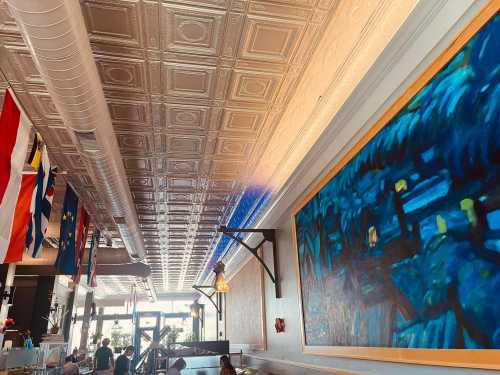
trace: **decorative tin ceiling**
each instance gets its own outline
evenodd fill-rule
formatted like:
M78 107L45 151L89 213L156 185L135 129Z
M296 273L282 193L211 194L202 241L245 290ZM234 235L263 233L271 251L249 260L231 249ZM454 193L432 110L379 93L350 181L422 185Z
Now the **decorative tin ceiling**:
M112 119L147 250L146 258L152 269L152 276L158 293L190 289L202 272L218 240L217 227L230 219L243 193L252 184L248 180L259 160L292 93L334 10L335 0L279 0L271 1L237 0L161 1L133 0L82 0L81 8ZM67 173L66 178L75 187L96 221L104 228L117 246L122 246L115 224L106 211L70 136L65 129L26 46L4 1L0 1L1 70L39 131L48 144L51 160ZM117 279L109 282L110 286L125 283Z

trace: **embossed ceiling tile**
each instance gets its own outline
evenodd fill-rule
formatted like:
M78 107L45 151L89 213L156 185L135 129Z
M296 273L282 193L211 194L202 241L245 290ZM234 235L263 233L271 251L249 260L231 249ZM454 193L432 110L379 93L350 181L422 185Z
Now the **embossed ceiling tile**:
M141 38L138 9L138 1L127 0L115 1L104 1L84 0L81 5L82 10L90 40L100 42L115 44L123 44L136 47L142 47Z
M204 201L208 204L213 204L217 205L222 204L226 204L230 201L231 195L230 193L210 192L207 196L206 201Z
M253 150L254 142L244 138L225 138L219 137L217 141L217 146L214 158L218 159L231 160L247 160Z
M145 156L153 153L153 140L152 135L143 133L118 133L117 131L116 135L120 148L122 155L138 155Z
M212 224L210 223L219 224L220 215L216 215L210 214L212 215L201 215L200 218L200 223L207 224Z
M109 108L111 117L114 123L120 123L131 124L141 126L150 126L150 118L149 103L143 102L112 100L108 100L108 108Z
M137 212L142 213L148 213L155 212L155 205L153 204L148 204L143 203L139 204L136 204L136 206Z
M163 86L164 94L174 96L180 96L200 98L210 98L212 95L215 78L216 67L213 67L171 63L164 63L163 66L165 79L163 81Z
M191 211L192 206L189 204L176 204L178 203L169 205L168 210L169 213L190 213ZM186 228L184 227L178 228L174 226L169 228L174 229L178 229L185 230Z
M264 16L271 16L281 18L288 18L298 20L307 21L311 13L312 8L306 8L298 6L291 4L277 4L266 1L251 1L249 5L248 14L254 14Z
M167 128L176 128L192 130L198 130L203 131L207 130L209 121L210 109L209 107L203 107L183 105L173 104L164 104L166 125Z
M196 189L196 181L198 181L194 178L186 178L172 177L168 177L167 180L167 189L171 191L174 190L192 190Z
M145 61L121 58L113 58L100 56L96 56L96 65L102 82L105 89L145 92L147 91L147 87L145 79Z
M208 190L212 192L212 191L216 192L223 191L230 192L236 187L237 183L236 181L229 179L213 179L209 181L209 183Z
M199 170L200 160L193 160L171 159L167 160L167 173L170 175L196 175Z
M280 75L235 70L233 74L230 91L229 98L235 101L242 101L262 103L268 103L272 101L277 91L281 79Z
M250 134L255 137L256 137L264 121L265 116L265 112L259 111L255 111L239 109L231 109L229 108L224 110L222 121L221 130L229 132L242 132Z
M200 156L204 152L205 144L205 137L192 135L193 136L181 135L167 135L167 153L173 155L193 155Z
M141 202L139 203L148 202L153 202L155 201L154 192L150 191L144 191L132 190L132 195L136 202Z
M47 133L42 135L48 144L53 144L59 147L66 147L70 148L75 147L70 135L64 126L48 126L44 128Z
M128 173L132 175L136 173L139 174L152 175L153 171L151 162L149 159L134 157L124 157L123 160L125 168Z
M60 149L62 152L59 153L59 159L62 160L67 169L73 171L82 171L86 170L85 164L80 156L77 152L69 152L65 150Z
M167 4L163 4L162 24L167 28L163 33L167 37L163 38L162 48L167 51L198 54L217 56L218 55L224 20L225 12L219 11L212 9L205 9Z
M16 72L19 80L23 80L29 83L31 82L34 83L43 84L43 81L34 63L30 53L26 47L17 45L11 45L5 43L3 45L7 52L7 55L12 65L16 67L20 71Z
M151 177L129 177L128 180L130 188L133 189L137 190L141 189L148 190L152 190L154 189L154 185L153 178Z
M198 7L204 7L215 8L226 9L228 6L230 1L228 0L169 0L169 2L181 4L188 4L195 5ZM164 0L162 1L166 1L168 0Z
M311 7L314 6L317 0L274 0L274 2L278 3L282 3L290 5L295 5L307 7Z
M217 176L226 177L236 179L244 173L246 169L246 163L244 162L229 161L219 160L214 160L212 167L212 175Z
M158 224L156 223L142 223L141 222L140 227L145 230L156 231L158 227Z
M282 63L289 63L294 51L299 43L301 34L304 28L304 23L296 21L286 21L256 16L248 16L245 25L243 33L243 40L240 45L239 58L258 60L271 61Z
M225 208L224 206L207 205L203 207L202 214L215 214L219 215L222 214Z
M31 98L39 114L43 117L49 119L55 119L60 120L59 114L49 95L49 94L38 92L31 92Z
M194 195L191 193L179 193L175 192L177 193L169 193L167 194L167 198L169 202L178 203L192 203L194 200Z
M153 1L143 0L143 8L144 20L143 27L145 31L145 41L146 47L156 49L160 48L159 8L158 1Z
M139 221L142 222L156 222L157 220L157 216L152 214L139 214L138 217ZM151 238L148 239L152 242L153 242L153 239ZM155 240L154 242L156 242Z

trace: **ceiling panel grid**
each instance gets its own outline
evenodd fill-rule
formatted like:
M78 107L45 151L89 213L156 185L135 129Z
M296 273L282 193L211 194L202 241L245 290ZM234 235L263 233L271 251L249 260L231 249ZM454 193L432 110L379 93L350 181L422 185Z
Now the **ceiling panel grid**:
M147 251L146 256L158 292L189 290L198 277L219 237L216 227L227 221L245 188L252 183L247 179L260 158L298 81L321 37L322 31L335 10L337 0L277 0L273 1L235 0L159 1L147 0L80 0L81 8L131 189ZM70 136L66 131L4 1L0 0L0 27L2 70L39 130L47 141L52 159L68 173L67 178L77 189L98 222L119 242L118 232L89 176L85 163L81 160Z

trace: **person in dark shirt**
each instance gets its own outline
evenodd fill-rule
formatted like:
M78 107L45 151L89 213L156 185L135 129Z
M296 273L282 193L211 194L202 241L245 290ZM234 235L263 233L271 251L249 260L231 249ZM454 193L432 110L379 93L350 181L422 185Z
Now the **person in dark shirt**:
M130 359L132 358L134 351L134 347L132 346L128 346L125 350L123 354L122 354L117 358L115 366L113 375L130 375Z
M113 369L114 365L114 359L112 350L109 347L110 341L108 338L104 338L102 342L102 346L95 352L93 364L94 366L94 372L98 375L110 375Z
M79 362L78 355L78 349L75 347L72 352L71 357L71 359L73 363L77 363Z

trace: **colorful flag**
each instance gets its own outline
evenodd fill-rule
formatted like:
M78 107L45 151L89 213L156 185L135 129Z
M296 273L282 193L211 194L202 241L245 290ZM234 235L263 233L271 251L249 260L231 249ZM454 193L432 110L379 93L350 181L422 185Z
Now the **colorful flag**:
M28 158L28 164L29 164L35 169L33 170L38 170L39 165L41 160L42 150L42 143L38 133L36 133L34 139L32 147L30 154Z
M78 229L77 239L76 246L76 254L75 259L76 263L75 266L76 272L73 278L74 281L77 285L80 281L81 273L81 266L83 259L85 249L85 245L87 240L90 222L90 217L83 206L82 206L80 210Z
M87 284L91 287L97 287L96 277L97 257L97 252L99 245L100 235L100 231L95 227L92 237L88 256L87 277Z
M30 212L30 205L35 184L36 176L31 174L32 175L23 175L22 180L21 188L18 196L10 239L10 241L7 253L2 254L2 259L0 259L0 263L12 263L22 261L24 250L24 243L31 215Z
M43 236L39 244L41 245L44 237L45 237L50 218L55 190L55 179L57 175L57 168L50 168L50 170L46 188L45 191L44 197L42 201L41 210L42 214L41 219L41 233Z
M39 257L42 244L48 223L48 216L44 215L43 211L50 216L52 197L53 197L53 189L55 181L55 176L50 167L50 162L45 145L42 145L41 160L38 166L36 185L31 204L32 217L26 239L26 243L27 253L34 258ZM47 193L52 194L46 201Z
M31 125L28 118L19 108L14 97L9 90L6 91L2 111L0 117L0 220L0 257L5 258L10 242L14 219L15 211L22 182L22 173L28 147L30 129Z
M57 269L64 274L71 275L75 275L75 239L76 219L78 204L78 197L70 186L67 184L61 220L60 229L59 250L55 265Z

